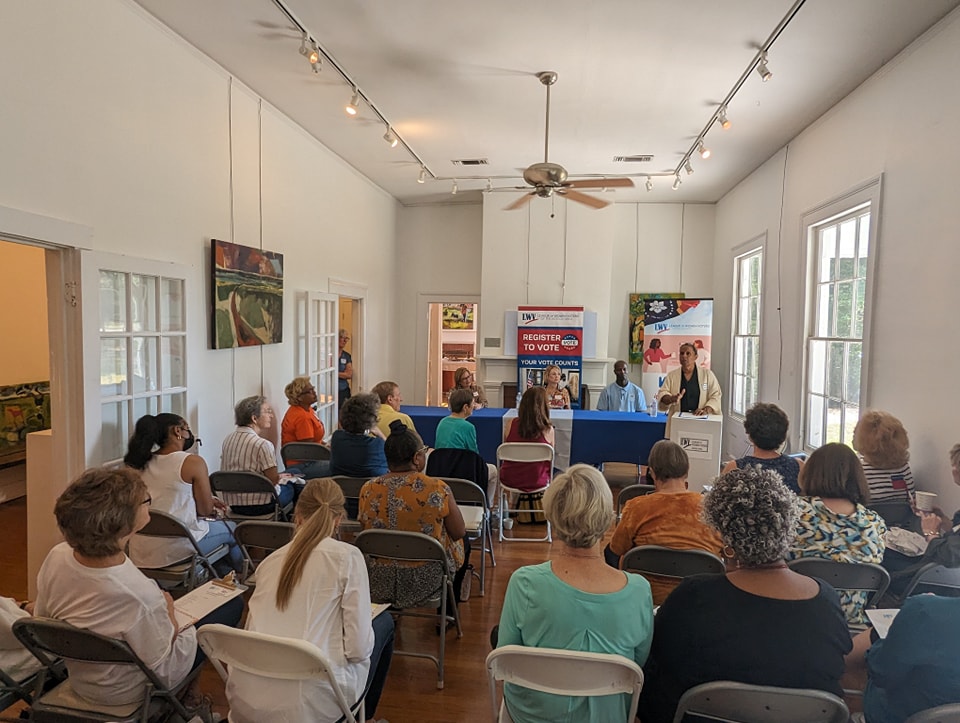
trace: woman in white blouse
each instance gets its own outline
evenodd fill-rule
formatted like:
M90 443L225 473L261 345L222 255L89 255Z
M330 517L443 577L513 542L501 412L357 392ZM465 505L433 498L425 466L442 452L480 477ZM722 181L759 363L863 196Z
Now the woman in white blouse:
M310 479L299 497L295 512L296 532L292 542L267 557L258 568L256 589L250 601L246 627L252 631L307 641L317 646L332 668L345 697L352 703L365 697L367 719L373 720L393 653L394 625L391 616L385 612L372 619L368 574L362 553L355 547L332 537L344 516L344 496L339 486L330 478ZM271 679L235 670L230 675L226 688L233 723L257 723L267 720L289 723L333 723L341 718L341 712L326 680L290 681Z

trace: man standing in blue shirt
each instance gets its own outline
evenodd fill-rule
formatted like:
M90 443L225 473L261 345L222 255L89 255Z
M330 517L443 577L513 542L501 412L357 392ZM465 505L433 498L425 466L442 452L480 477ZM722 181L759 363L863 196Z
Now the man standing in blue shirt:
M339 333L338 387L338 408L344 404L351 395L350 381L353 375L352 360L351 354L345 350L345 345L350 339L349 335L346 329L340 328Z
M597 404L597 410L607 411L640 412L646 409L645 397L641 388L631 382L626 375L626 361L618 360L614 366L614 372L616 379L602 391Z

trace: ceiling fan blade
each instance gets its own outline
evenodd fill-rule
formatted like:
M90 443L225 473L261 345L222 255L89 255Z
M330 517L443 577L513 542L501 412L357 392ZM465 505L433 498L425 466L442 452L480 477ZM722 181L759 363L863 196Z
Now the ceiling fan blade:
M632 179L628 178L599 178L595 179L588 179L576 180L563 184L570 188L606 188L629 187L634 187L634 183Z
M527 204L531 201L535 194L536 193L532 192L524 195L505 208L504 210L514 210L518 209Z
M575 190L564 189L560 189L556 192L570 200L584 204L596 209L601 209L611 204L610 203L595 197Z

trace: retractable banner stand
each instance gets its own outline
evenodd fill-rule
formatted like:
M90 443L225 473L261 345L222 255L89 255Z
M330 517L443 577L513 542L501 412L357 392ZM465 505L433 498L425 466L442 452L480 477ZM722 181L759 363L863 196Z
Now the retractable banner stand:
M583 345L583 325L584 307L549 307L519 306L518 311L517 346L518 389L520 393L531 387L544 384L544 368L553 364L561 369L561 387L567 386L572 408L579 409L581 405L581 376Z
M712 343L713 299L656 299L646 298L644 302L644 339L647 347L643 353L642 388L647 399L652 399L656 395L668 372L679 367L679 348L681 344L692 343L698 350L697 365L709 369Z

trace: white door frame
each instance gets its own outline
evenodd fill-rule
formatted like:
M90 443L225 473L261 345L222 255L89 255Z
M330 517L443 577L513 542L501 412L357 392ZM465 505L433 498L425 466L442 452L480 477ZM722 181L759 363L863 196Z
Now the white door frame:
M367 389L369 385L365 383L366 370L364 350L366 305L368 289L367 285L342 279L329 278L327 292L352 299L360 303L355 306L353 318L355 329L349 330L351 334L354 375L351 385L352 394L356 394Z
M474 325L477 335L477 340L475 356L479 355L481 346L480 329L480 294L465 294L461 292L454 292L445 294L418 294L417 303L417 319L415 345L415 371L414 397L420 405L425 403L427 390L427 379L426 375L429 338L429 304L434 303L466 303L475 305L474 318ZM482 384L483 379L477 382Z

